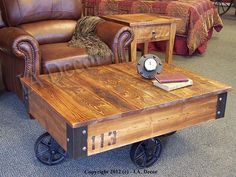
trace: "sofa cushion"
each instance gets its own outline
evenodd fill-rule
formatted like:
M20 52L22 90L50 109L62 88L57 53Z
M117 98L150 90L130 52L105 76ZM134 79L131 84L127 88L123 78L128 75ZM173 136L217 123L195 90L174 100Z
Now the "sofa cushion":
M73 34L75 30L76 22L75 20L46 20L48 21L43 21L25 24L18 26L22 29L34 37L39 43L40 44L45 44L54 43L67 42L71 39Z
M81 0L69 0L71 1L65 0L29 0L31 1L25 0L1 0L0 3L0 8L4 22L9 26L17 26L21 24L27 23L44 20L66 19L77 20L81 15L82 11L82 7Z
M83 68L108 64L112 64L113 60L112 56L103 57L97 56L89 56L86 51L86 49L81 48L69 47L67 43L53 43L55 44L50 44L40 45L40 47L42 55L42 72L45 73L61 72L74 69Z

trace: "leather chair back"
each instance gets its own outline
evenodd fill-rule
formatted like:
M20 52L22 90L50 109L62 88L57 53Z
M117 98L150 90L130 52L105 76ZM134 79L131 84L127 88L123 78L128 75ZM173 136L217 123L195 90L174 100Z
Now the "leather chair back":
M21 24L39 21L46 20L56 20L61 19L59 20L65 19L76 20L81 17L82 9L82 5L81 0L0 0L0 9L2 13L2 16L4 21L7 26L17 26Z
M1 17L0 20L0 28L5 25L11 27L11 26L20 28L27 32L31 35L38 41L40 45L43 44L66 42L70 40L73 34L76 25L76 21L81 17L82 11L82 5L81 0L0 0L0 9L2 13L2 17L3 21L1 25Z

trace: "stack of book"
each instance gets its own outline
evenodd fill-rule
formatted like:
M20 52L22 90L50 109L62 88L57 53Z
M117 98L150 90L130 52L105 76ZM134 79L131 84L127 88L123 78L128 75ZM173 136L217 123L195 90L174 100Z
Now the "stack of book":
M180 73L176 73L177 72L173 73L164 73L158 74L155 76L155 80L153 80L153 84L157 87L158 87L167 91L169 91L181 88L188 86L193 85L193 81L191 79Z

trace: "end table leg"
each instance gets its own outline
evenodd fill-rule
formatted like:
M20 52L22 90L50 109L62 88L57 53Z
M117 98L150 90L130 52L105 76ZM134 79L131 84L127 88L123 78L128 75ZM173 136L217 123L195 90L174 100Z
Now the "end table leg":
M175 36L176 30L176 23L172 23L170 27L170 34L169 39L166 44L166 55L165 59L166 63L171 64L172 62L173 51L174 43Z
M129 49L129 61L132 61L130 62L135 61L138 59L136 59L137 57L137 42L135 38L131 44L131 45Z
M148 43L150 42L144 42L144 47L142 53L142 55L144 55L148 53Z

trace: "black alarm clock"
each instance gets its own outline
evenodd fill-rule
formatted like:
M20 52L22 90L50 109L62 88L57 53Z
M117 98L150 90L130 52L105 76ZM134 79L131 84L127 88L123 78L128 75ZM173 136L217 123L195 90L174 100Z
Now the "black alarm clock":
M159 74L162 70L162 63L160 59L155 55L151 54L147 54L143 56L139 59L139 60L137 64L137 70L139 74L143 77L147 79L154 79L156 74Z

